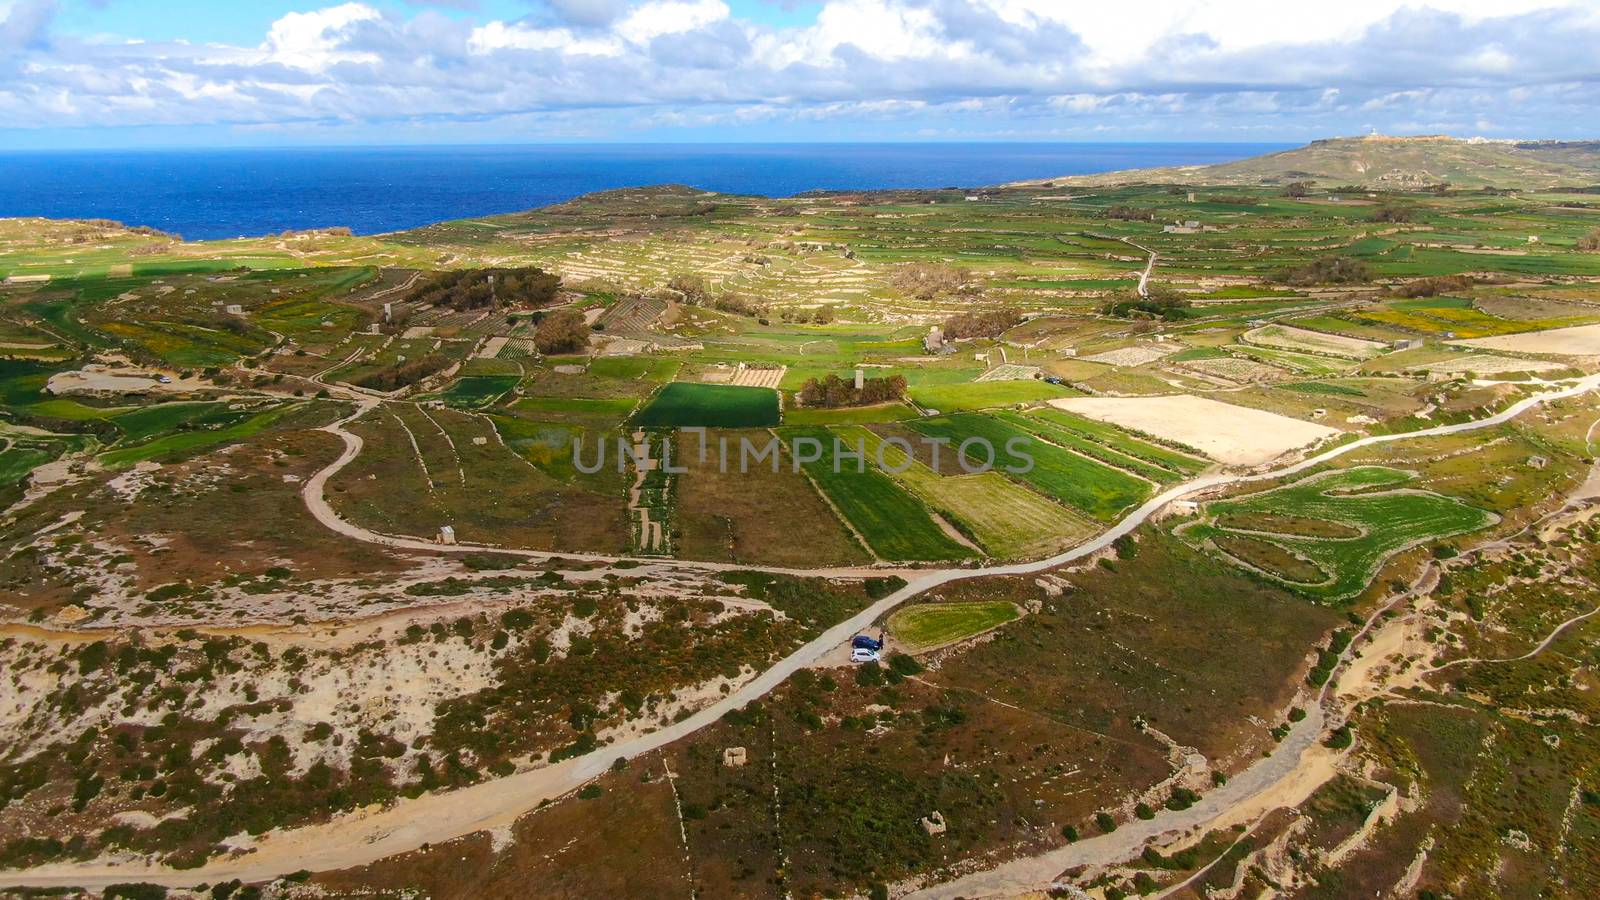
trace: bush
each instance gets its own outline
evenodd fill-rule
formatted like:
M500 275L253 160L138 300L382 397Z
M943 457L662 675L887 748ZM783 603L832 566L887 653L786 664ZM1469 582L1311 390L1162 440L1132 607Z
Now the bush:
M167 887L148 883L119 883L107 886L102 893L102 898L123 898L123 900L163 900L168 894Z
M1155 814L1153 808L1142 802L1135 806L1135 813L1136 817L1142 820L1150 820L1154 818Z
M588 800L597 799L603 795L604 791L599 785L590 784L581 789L577 795L579 799Z
M1353 731L1348 723L1341 726L1332 733L1324 743L1329 749L1344 749L1350 747L1353 742Z
M1117 824L1114 818L1106 812L1102 811L1095 814L1095 821L1098 828L1104 833L1111 833L1117 830Z
M1075 826L1067 825L1061 829L1062 836L1070 843L1076 843L1079 839L1079 833Z
M1165 804L1168 809L1175 810L1186 810L1200 800L1200 795L1192 790L1178 786L1172 792Z
M895 654L889 661L890 670L902 676L911 676L921 673L925 668L913 657L906 654Z

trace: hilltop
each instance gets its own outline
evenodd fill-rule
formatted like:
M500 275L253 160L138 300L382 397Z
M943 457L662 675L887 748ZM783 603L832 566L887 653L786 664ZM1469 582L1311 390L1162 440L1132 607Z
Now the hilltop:
M1538 141L1526 142L1466 140L1442 136L1396 137L1375 135L1363 137L1325 139L1299 148L1223 164L1121 171L1056 179L1051 183L1063 185L1101 186L1134 183L1170 183L1228 185L1271 184L1306 181L1325 186L1359 185L1363 187L1414 190L1442 184L1467 188L1490 187L1522 189L1586 185L1600 182L1600 143Z

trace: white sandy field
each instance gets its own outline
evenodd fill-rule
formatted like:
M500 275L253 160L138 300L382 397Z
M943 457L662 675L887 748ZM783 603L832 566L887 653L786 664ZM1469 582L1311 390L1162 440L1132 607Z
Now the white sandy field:
M1452 341L1453 344L1503 351L1571 356L1600 356L1600 324L1587 325L1510 335Z
M1253 466L1266 463L1290 451L1303 448L1341 433L1336 429L1269 412L1242 407L1192 395L1126 398L1066 398L1049 401L1054 407L1108 423L1187 445L1224 464Z

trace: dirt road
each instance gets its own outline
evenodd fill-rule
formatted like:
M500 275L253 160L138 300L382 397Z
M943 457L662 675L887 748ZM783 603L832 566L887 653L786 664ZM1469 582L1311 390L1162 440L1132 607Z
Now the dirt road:
M722 715L768 694L792 674L822 658L828 651L907 600L946 583L985 576L1034 574L1072 562L1110 546L1172 500L1212 487L1286 477L1363 448L1389 442L1467 432L1500 425L1539 404L1582 394L1600 387L1600 376L1590 376L1562 389L1530 397L1489 418L1402 434L1362 438L1284 468L1252 475L1213 474L1171 488L1142 505L1094 540L1041 561L983 568L903 571L908 585L831 628L726 697L686 719L649 734L562 763L456 790L402 801L380 812L339 815L329 823L270 833L249 854L182 871L140 862L116 864L101 861L55 864L0 875L0 884L44 887L77 886L96 889L117 882L142 880L176 887L232 879L263 880L301 869L322 871L360 866L421 846L508 824L546 800L567 794L603 772L615 759L648 753L715 723ZM1272 754L1187 810L1125 825L1119 831L926 890L921 896L940 898L992 896L1040 887L1069 865L1085 862L1115 862L1137 854L1148 840L1160 834L1202 825L1265 793L1293 775L1306 752L1315 748L1324 722L1320 704L1295 726ZM322 523L351 538L403 549L466 551L492 549L540 559L550 554L460 546L444 548L422 540L379 535L340 520L322 496L326 481L359 455L362 439L343 428L355 415L325 428L345 439L346 452L306 482L307 507ZM737 567L664 559L660 566L716 570ZM565 557L617 561L610 557L561 554Z

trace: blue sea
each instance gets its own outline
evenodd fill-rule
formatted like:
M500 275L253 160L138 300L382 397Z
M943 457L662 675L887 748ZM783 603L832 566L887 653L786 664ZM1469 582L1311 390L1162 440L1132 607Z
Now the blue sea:
M0 152L0 217L108 218L203 239L255 236L300 228L346 226L361 234L384 233L451 219L526 210L602 189L678 182L713 191L782 197L810 190L969 187L1118 169L1221 162L1284 149L1289 145L1245 143L916 143L912 144L805 144L453 146L449 147Z

